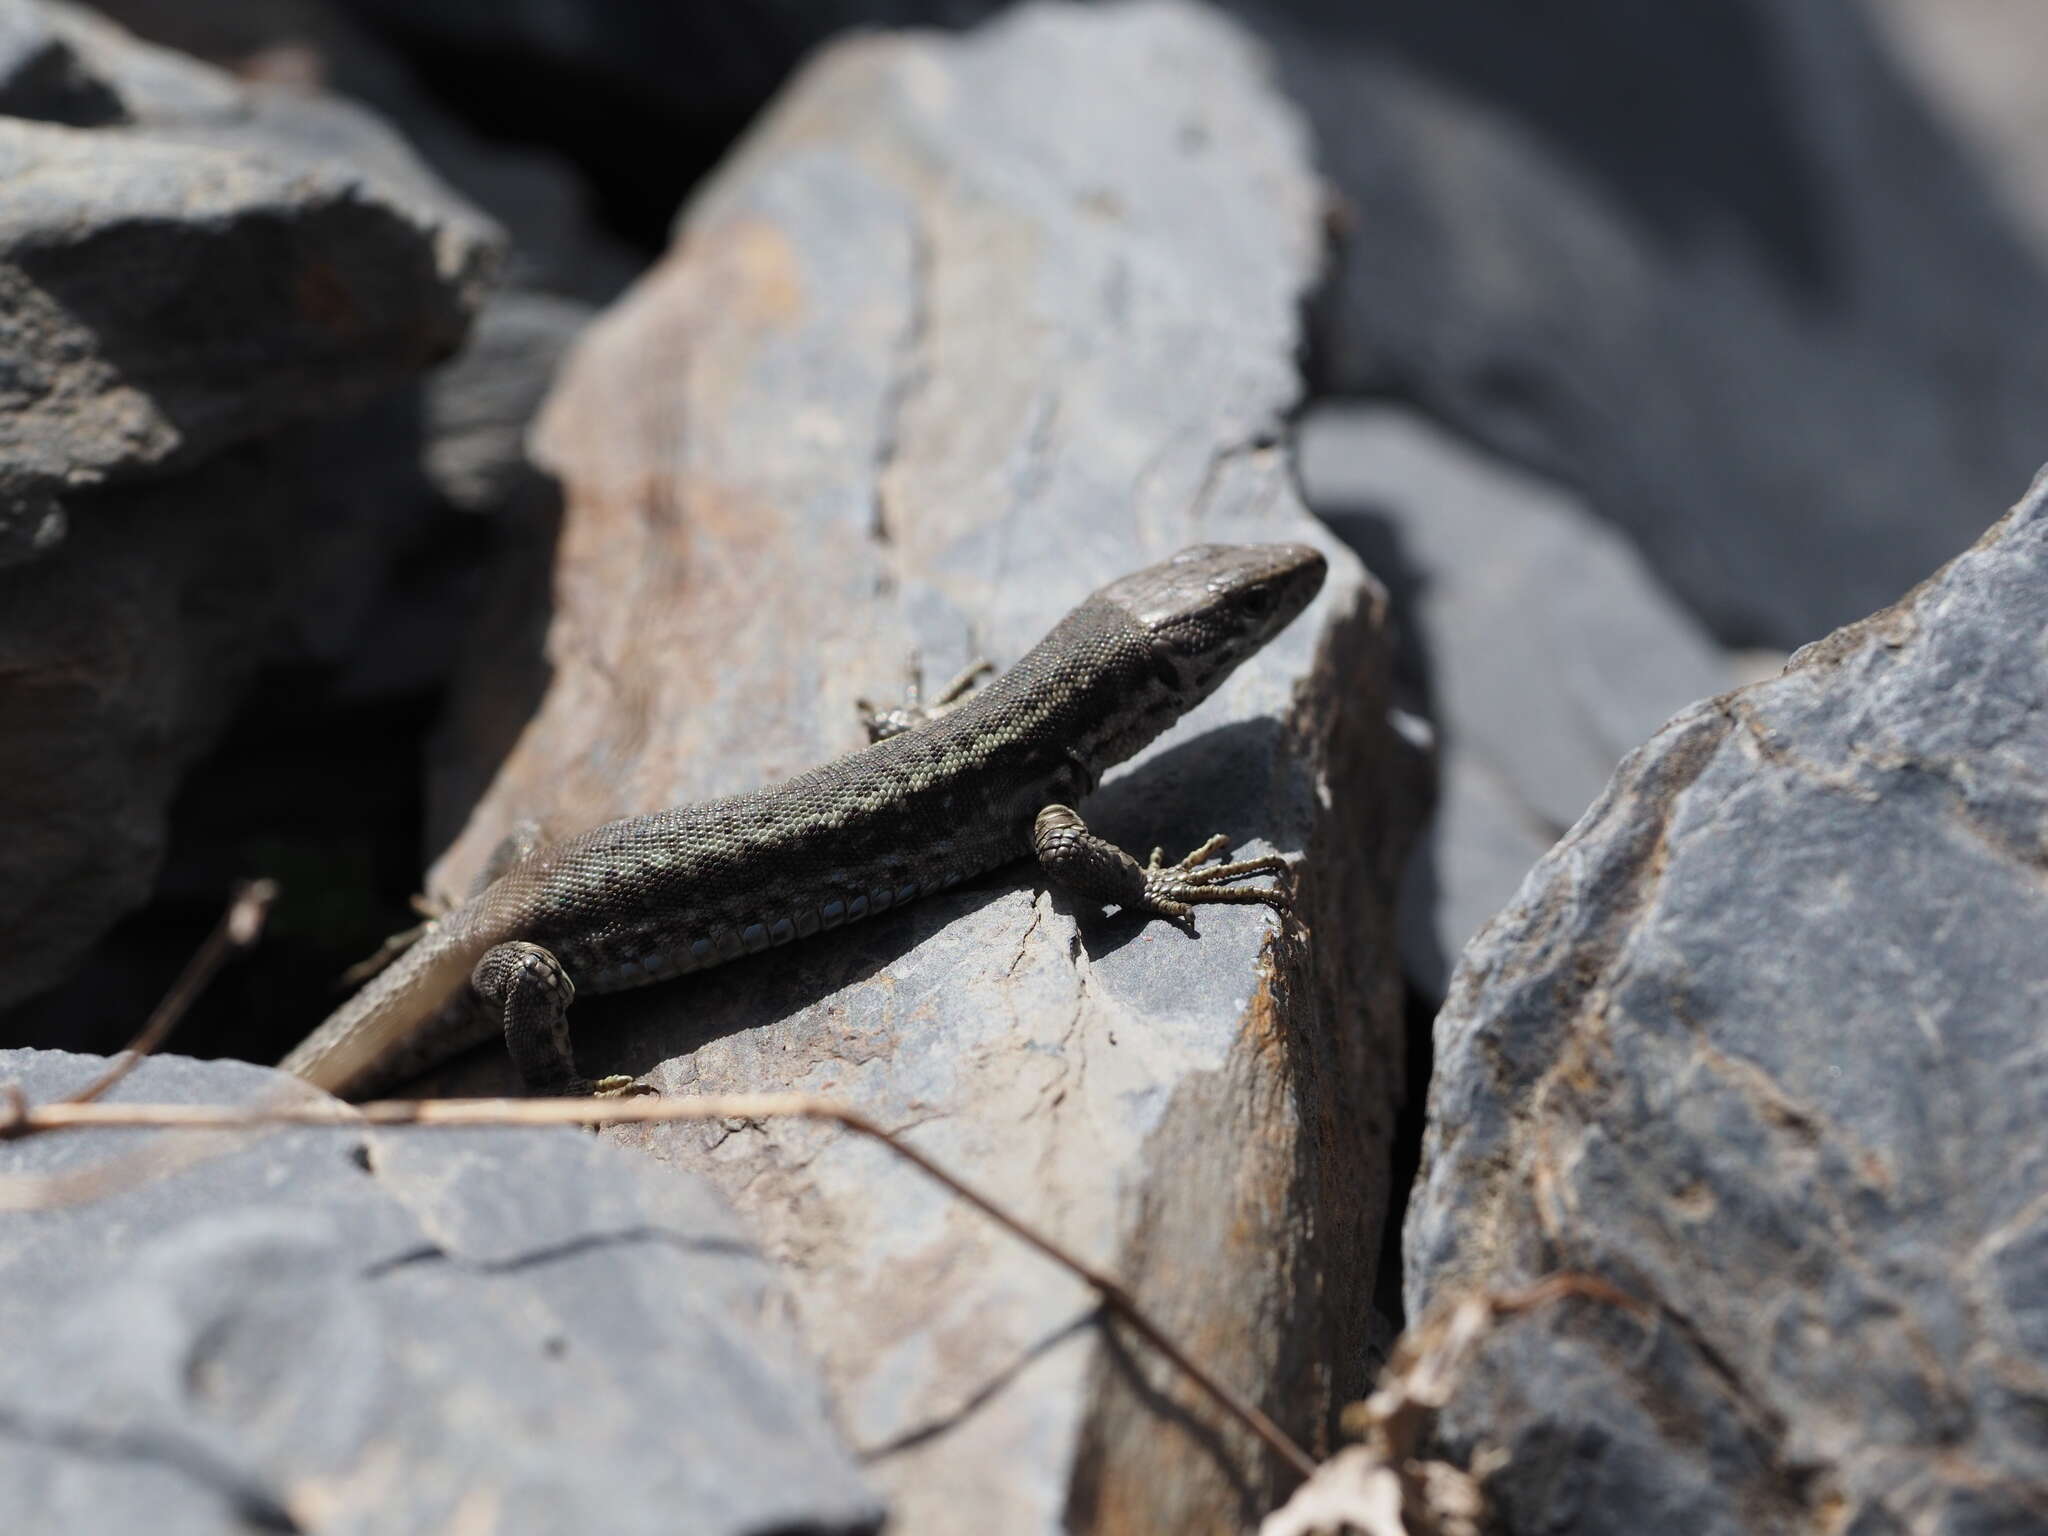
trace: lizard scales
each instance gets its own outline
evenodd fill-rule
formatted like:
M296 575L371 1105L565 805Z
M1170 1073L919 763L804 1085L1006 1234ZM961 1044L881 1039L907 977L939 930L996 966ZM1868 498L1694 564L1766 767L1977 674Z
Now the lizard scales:
M888 910L1036 852L1049 877L1087 897L1182 917L1194 902L1283 901L1278 891L1220 883L1280 867L1277 858L1202 869L1218 838L1175 866L1142 865L1091 834L1069 806L1206 696L1309 603L1323 580L1325 560L1311 547L1201 545L1108 585L1078 606L1013 667L951 711L771 788L612 822L531 853L441 919L286 1057L281 1066L330 1091L359 1097L391 1085L502 1030L523 1074L534 1086L588 1087L573 1071L563 1013L577 990L605 992L673 978Z

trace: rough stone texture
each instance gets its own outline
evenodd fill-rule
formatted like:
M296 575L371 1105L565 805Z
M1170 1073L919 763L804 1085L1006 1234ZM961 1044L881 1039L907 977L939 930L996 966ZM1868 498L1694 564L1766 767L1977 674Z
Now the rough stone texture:
M5 78L43 82L15 99L55 120L0 118L0 171L11 191L0 213L0 293L8 314L0 345L9 373L0 413L0 561L28 559L62 540L64 499L81 487L179 468L299 417L344 413L405 379L458 345L495 255L496 232L429 177L381 124L336 100L247 88L197 63L138 42L88 11L12 0L0 26L0 70L12 35L41 27L28 64Z
M1423 1180L1408 1217L1407 1294L1412 1311L1460 1287L1511 1288L1550 1270L1595 1272L1654 1306L1653 1321L1577 1300L1508 1323L1447 1410L1447 1440L1460 1455L1497 1445L1509 1459L1488 1483L1507 1533L2023 1533L2048 1526L2048 1137L2048 1062L2040 1026L2048 1000L2048 479L1979 544L1898 604L1799 653L1783 676L1688 710L1623 765L1608 792L1466 953L1441 1018Z
M543 150L486 140L438 104L391 51L363 32L344 12L319 0L102 0L101 8L141 35L289 96L311 97L323 88L367 105L393 126L431 172L494 219L510 237L498 285L478 312L461 352L429 376L425 395L424 458L434 489L463 510L497 512L526 489L531 474L522 439L563 352L598 304L615 297L642 263L596 224L582 179L567 162Z
M582 1530L731 1533L876 1531L882 1513L826 1424L817 1376L793 1345L782 1295L725 1204L699 1179L657 1176L578 1131L293 1131L246 1137L155 1134L153 1175L96 1200L8 1217L0 1228L0 1521L10 1532L291 1530L311 1533ZM308 1091L272 1071L167 1057L146 1063L115 1095L140 1102L243 1103ZM0 1148L5 1175L123 1165L136 1140L105 1133L38 1138ZM101 1058L13 1050L0 1054L0 1076L40 1100L80 1088L106 1064Z
M479 309L462 350L429 376L425 392L424 463L434 489L463 510L497 512L531 487L522 439L564 350L598 303L614 298L642 263L597 226L583 181L568 163L544 150L486 140L436 102L397 57L336 7L317 0L104 0L100 7L140 35L198 57L279 96L313 98L323 89L365 104L393 126L431 172L495 220L509 237L498 285Z
M1262 0L1247 6L1274 44L1344 204L1351 245L1321 332L1333 387L1410 400L1466 437L1582 490L1596 512L1632 533L1658 574L1727 641L1792 648L1878 607L1961 548L2038 463L2048 404L2048 293L2034 258L1985 193L1968 154L1944 135L1887 58L1856 0L1673 0L1650 8L1625 0L1533 7L1516 0Z
M848 42L812 65L687 213L672 254L578 345L538 432L566 493L546 698L447 859L435 888L461 889L510 825L532 815L554 830L770 782L860 744L852 700L894 690L913 641L940 678L977 650L1008 661L1099 583L1198 540L1311 539L1332 556L1319 603L1207 705L1089 802L1090 819L1131 847L1184 846L1220 829L1243 848L1301 852L1303 930L1246 907L1202 911L1198 933L1074 910L1021 867L864 925L675 985L575 1006L585 1066L647 1074L666 1091L794 1087L849 1100L1130 1282L1168 1328L1312 1443L1365 1380L1371 1291L1402 1049L1389 899L1420 794L1386 717L1381 594L1353 557L1302 512L1281 432L1297 393L1298 307L1319 265L1319 200L1300 132L1242 38L1207 12L1155 5L1026 9L958 42L918 36ZM782 1123L621 1135L680 1165L713 1170L790 1274L808 1338L824 1358L840 1418L893 1500L893 1532L984 1531L1240 1530L1272 1502L1276 1469L1144 1354L1094 1328L1086 1291L874 1147L821 1128ZM503 1084L500 1050L455 1079L470 1088Z
M1665 595L1630 546L1568 494L1472 448L1397 406L1327 406L1310 413L1301 429L1302 479L1309 505L1389 583L1397 621L1413 654L1415 701L1438 731L1441 781L1432 826L1410 861L1402 899L1402 948L1409 980L1427 997L1441 999L1454 960L1483 923L1506 904L1529 869L1595 799L1621 758L1680 708L1733 685L1731 667L1694 620Z

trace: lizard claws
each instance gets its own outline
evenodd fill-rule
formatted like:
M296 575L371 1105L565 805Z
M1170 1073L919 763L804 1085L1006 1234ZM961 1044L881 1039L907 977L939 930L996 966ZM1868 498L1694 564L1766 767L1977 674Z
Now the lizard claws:
M1174 864L1165 863L1163 850L1155 847L1147 864L1143 902L1152 910L1171 917L1186 918L1195 904L1265 904L1280 912L1290 910L1291 895L1281 886L1232 886L1224 883L1260 873L1283 878L1290 869L1285 859L1276 854L1210 866L1209 861L1229 847L1228 837L1218 833Z

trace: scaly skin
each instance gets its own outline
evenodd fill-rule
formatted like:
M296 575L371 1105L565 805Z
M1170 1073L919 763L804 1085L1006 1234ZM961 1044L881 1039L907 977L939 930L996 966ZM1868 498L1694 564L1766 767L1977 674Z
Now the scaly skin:
M1093 790L1103 773L1156 738L1305 608L1323 582L1324 558L1308 546L1196 546L1097 591L1006 673L945 714L770 789L613 822L527 855L471 900L428 926L415 944L300 1044L281 1065L326 1090L357 1097L378 1091L501 1030L528 1084L558 1091L588 1091L572 1065L565 1015L576 990L603 992L670 979L888 909L1035 853L1050 878L1087 898L1182 918L1198 902L1285 902L1278 889L1220 883L1285 868L1277 858L1207 867L1219 839L1177 864L1139 863L1089 832L1070 806Z

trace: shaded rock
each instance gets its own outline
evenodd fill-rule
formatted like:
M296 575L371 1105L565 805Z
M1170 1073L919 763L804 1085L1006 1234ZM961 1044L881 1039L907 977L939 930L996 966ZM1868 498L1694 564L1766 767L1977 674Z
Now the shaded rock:
M881 1512L825 1422L817 1379L779 1320L779 1292L726 1207L699 1179L653 1172L576 1132L493 1130L447 1134L303 1129L251 1137L158 1135L149 1179L66 1207L9 1217L0 1244L0 1515L9 1530L444 1531L471 1523L501 1531L875 1531ZM145 1102L243 1103L307 1092L280 1075L233 1062L147 1061L116 1097ZM0 1150L8 1175L122 1165L135 1140L103 1134L38 1137ZM83 1087L103 1059L13 1050L0 1054L0 1076L41 1100Z
M1323 168L1341 193L1351 248L1323 312L1323 360L1334 389L1405 399L1468 438L1583 492L1594 511L1630 532L1654 569L1726 642L1793 647L1880 606L1975 537L1983 516L2034 470L2048 413L2048 295L2037 260L1987 196L1968 149L1947 138L1898 73L1854 0L1679 0L1647 10L1626 0L1537 9L1506 0L1399 0L1365 7L1314 0L1251 5L1317 135Z
M645 1073L666 1092L786 1086L846 1099L1119 1275L1194 1352L1312 1442L1362 1382L1402 1040L1390 899L1420 787L1387 721L1380 591L1298 504L1282 419L1298 398L1299 306L1320 261L1319 196L1299 129L1241 36L1205 11L1155 5L1025 9L967 38L870 37L822 55L691 206L672 253L578 343L536 436L566 495L545 698L434 876L436 890L465 887L503 833L530 816L557 835L615 816L771 783L861 744L853 699L890 691L915 643L938 679L978 651L1008 662L1102 582L1196 541L1312 540L1333 560L1320 601L1213 699L1089 801L1090 821L1130 847L1185 846L1221 830L1241 849L1301 853L1301 927L1248 908L1204 909L1198 933L1073 909L1022 866L843 931L666 987L576 1003L579 1049L589 1070ZM823 1356L840 1418L892 1500L894 1531L1048 1529L1239 1530L1271 1504L1279 1472L1144 1354L1096 1328L1089 1293L875 1148L818 1126L771 1124L616 1133L667 1161L712 1172L790 1273L807 1337ZM504 1085L502 1051L489 1051L452 1080L471 1090Z
M186 767L208 747L256 666L284 656L332 662L346 653L376 605L384 570L432 508L420 468L419 407L402 386L460 340L497 249L491 226L432 179L389 132L358 110L325 98L249 88L200 63L139 42L90 11L15 0L0 12L0 84L32 82L8 100L51 121L0 117L0 155L11 193L0 213L0 356L7 379L0 419L0 531L19 567L0 573L0 711L10 795L0 815L0 1007L60 980L110 924L148 895L164 849L166 807Z
M502 293L481 311L464 351L435 374L427 394L425 469L438 490L455 506L483 512L506 504L535 472L526 456L525 437L565 353L595 311L578 301L530 292Z
M629 0L591 0L571 10L548 3L477 4L472 0L346 0L350 8L408 38L488 56L536 61L602 81L625 97L695 105L700 110L753 108L777 88L798 58L837 34L858 28L971 22L1002 8L999 0L808 0L764 6L735 6L685 1L652 7Z
M1790 648L1880 605L1974 536L1985 507L2033 469L2048 392L2048 308L2037 263L1984 192L1978 150L1948 138L1887 55L1861 0L1787 6L1764 0L1677 0L1649 11L1629 0L1592 0L1560 14L1503 0L1242 0L1230 8L1265 36L1313 127L1355 249L1322 309L1319 357L1335 390L1408 399L1477 442L1583 492L1595 512L1634 534L1659 576L1729 642ZM576 6L434 0L352 0L354 9L429 47L540 61L633 98L680 108L750 109L812 45L856 25L970 22L998 8L987 0L822 0L751 7L592 0ZM2005 6L2007 100L2028 91L2025 8ZM1961 33L1950 11L2000 9L1986 0L1918 9L1889 0L1892 11L1926 10L1915 32ZM2026 143L2020 121L2001 142Z
M374 745L352 739L345 703L427 687L457 648L460 606L385 580L385 569L441 521L465 521L438 505L419 467L419 403L401 391L341 420L301 424L225 451L189 472L160 480L80 493L74 534L37 563L0 572L0 775L11 788L0 807L0 1007L10 1007L85 967L120 971L118 1002L90 984L68 1011L58 999L31 1024L10 1012L5 1028L16 1041L110 1049L127 1037L182 964L197 936L174 942L167 960L134 977L137 951L87 954L109 927L152 895L171 839L170 810L193 764L209 751L259 666L282 662L328 680L329 711L297 726L320 739L291 769L295 827L318 821L302 807L352 800L344 784ZM184 872L205 931L232 879L262 872L288 875L288 916L322 909L312 869L277 869L278 847L226 813L213 820L219 846ZM237 781L278 771L276 762L245 757L221 770ZM240 784L222 798L245 809L285 797ZM336 834L347 841L365 835L360 823Z
M119 120L126 114L120 101L105 81L95 78L80 59L76 50L35 0L0 0L0 114L84 127Z
M1302 477L1309 504L1392 584L1397 618L1416 649L1418 702L1438 729L1442 778L1432 828L1412 861L1403 901L1403 954L1410 980L1427 996L1441 999L1451 964L1480 926L1506 903L1529 869L1599 794L1619 760L1681 707L1731 686L1731 668L1694 620L1665 595L1633 550L1571 495L1461 443L1403 409L1379 406L1329 406L1310 413L1301 432Z
M84 486L179 468L294 419L350 411L451 351L459 341L493 259L496 236L485 221L438 186L375 120L339 102L248 90L197 63L135 41L91 13L46 4L37 14L68 66L119 106L108 126L88 129L23 119L0 119L0 172L13 190L0 214L0 290L10 315L3 348L9 377L0 419L0 518L16 560L48 549L61 535L62 500Z
M143 38L200 58L241 78L303 96L324 90L366 105L399 132L413 153L454 191L488 213L510 236L501 279L509 289L534 289L599 302L612 298L641 264L635 255L597 226L583 178L560 156L532 145L497 142L479 135L429 94L399 57L353 21L346 11L323 0L105 0L97 7Z
M1894 606L1797 654L1783 676L1685 711L1623 765L1606 794L1465 954L1440 1021L1424 1175L1407 1223L1406 1290L1413 1310L1466 1286L1508 1291L1550 1270L1596 1273L1650 1305L1648 1321L1585 1300L1565 1303L1505 1323L1446 1410L1446 1440L1461 1458L1497 1446L1507 1457L1488 1485L1505 1532L2021 1532L2041 1529L2048 1476L2048 1348L2040 1256L2048 1249L2048 1073L2042 1069L2041 1012L2048 990L2048 650L2048 480L1969 551Z
M512 498L531 492L534 472L524 453L523 436L568 344L592 312L587 305L614 297L641 264L635 255L597 225L585 182L565 160L542 149L487 141L430 96L403 63L341 10L318 0L108 0L101 8L143 36L194 55L280 96L315 99L325 89L372 107L433 173L495 220L510 237L498 284L476 315L461 351L427 377L420 449L434 490L463 511L504 512ZM440 598L449 612L460 608L459 593Z
M34 565L0 571L0 783L0 934L5 934L0 1005L14 1003L61 978L111 922L147 897L163 850L165 807L183 769L212 735L281 621L284 589L278 578L292 541L293 493L303 485L291 468L297 444L272 441L235 449L195 472L158 485L93 494L72 536Z

